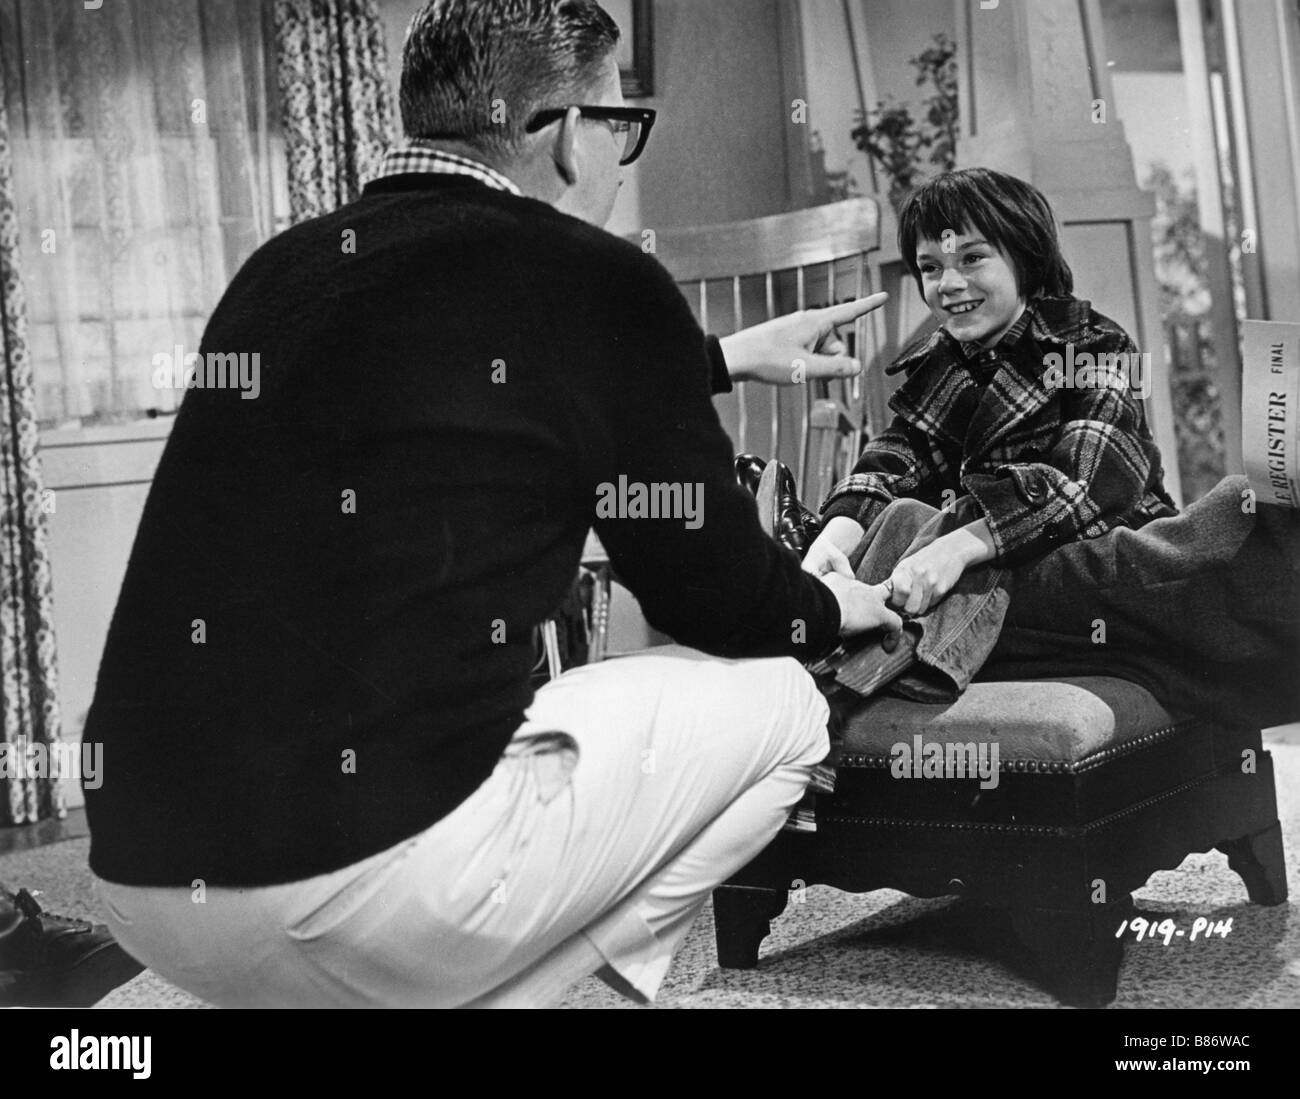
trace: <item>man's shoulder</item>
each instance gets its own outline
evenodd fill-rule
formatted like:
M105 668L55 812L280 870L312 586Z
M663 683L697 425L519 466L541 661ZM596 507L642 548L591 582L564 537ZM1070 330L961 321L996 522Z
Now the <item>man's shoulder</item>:
M628 239L559 211L551 210L553 216L550 231L560 233L567 237L575 248L587 253L591 262L599 264L604 277L617 278L620 283L631 281L645 286L654 284L675 290L671 277L655 255Z
M402 194L370 194L315 223L312 233L337 236L341 227L374 211L401 233L455 236L456 240L472 242L477 236L508 253L516 265L520 259L564 284L577 276L611 291L631 284L643 293L650 284L672 284L669 277L657 260L632 242L537 199L479 186L471 186L416 193L444 216L431 220L415 219L403 211ZM377 204L394 199L386 212Z
M656 262L633 244L541 201L480 186L366 194L338 208L288 227L259 246L246 261L243 281L260 274L277 277L287 269L332 271L339 257L400 259L402 266L427 264L432 270L479 252L502 256L502 272L531 273L537 284L562 285L577 281L613 289L631 284L643 293L648 285L667 276Z

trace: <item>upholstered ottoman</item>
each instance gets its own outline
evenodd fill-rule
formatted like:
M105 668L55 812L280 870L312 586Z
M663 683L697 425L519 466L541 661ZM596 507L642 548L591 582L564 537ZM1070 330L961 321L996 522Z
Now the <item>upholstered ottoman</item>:
M1124 939L1116 933L1132 911L1131 895L1156 870L1176 868L1187 854L1220 848L1256 903L1273 905L1286 899L1285 872L1271 761L1256 729L1231 727L1167 713L1146 690L1124 680L1096 677L1032 682L977 682L953 705L929 705L887 697L873 698L848 716L836 794L818 801L816 834L782 833L757 859L714 893L719 961L725 967L753 967L771 919L783 910L792 883L826 884L857 893L887 887L926 897L955 894L1007 909L1047 988L1066 1003L1095 1007L1114 999Z

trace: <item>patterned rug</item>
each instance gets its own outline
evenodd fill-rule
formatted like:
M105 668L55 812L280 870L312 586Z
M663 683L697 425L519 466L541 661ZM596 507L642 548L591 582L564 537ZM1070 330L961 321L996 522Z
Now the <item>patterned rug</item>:
M890 890L851 896L827 887L811 887L802 904L790 904L764 944L757 970L721 970L715 959L711 908L696 922L671 969L656 1006L685 1008L1058 1007L1022 963L1023 954L1000 915L951 899L918 899ZM1300 743L1270 743L1277 771L1279 807L1285 840L1291 901L1274 909L1250 906L1242 884L1219 852L1190 856L1178 870L1156 873L1134 897L1139 913L1158 920L1168 916L1184 927L1198 916L1233 922L1226 938L1128 941L1114 1008L1300 1007L1300 771ZM98 919L86 862L89 840L75 839L0 857L0 879L10 886L42 890L41 903L51 910ZM147 971L101 1000L99 1007L193 1008L206 1005ZM561 1005L568 1008L632 1007L598 981L590 978L572 989Z

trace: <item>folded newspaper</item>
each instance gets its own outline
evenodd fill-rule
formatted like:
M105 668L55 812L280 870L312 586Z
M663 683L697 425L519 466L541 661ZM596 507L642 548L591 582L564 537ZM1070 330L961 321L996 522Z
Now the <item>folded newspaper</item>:
M1300 509L1300 323L1246 320L1243 326L1244 344L1242 414L1243 458L1246 476L1259 502Z

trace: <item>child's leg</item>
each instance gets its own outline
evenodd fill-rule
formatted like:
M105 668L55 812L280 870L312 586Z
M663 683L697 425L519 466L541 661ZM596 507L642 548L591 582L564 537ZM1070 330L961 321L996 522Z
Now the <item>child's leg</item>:
M812 668L815 673L833 673L836 682L864 698L892 683L896 691L927 701L949 701L962 692L993 649L1009 599L1005 571L991 567L969 569L941 602L924 614L907 620L897 650L885 650L880 638L869 638L846 646ZM938 509L914 499L895 500L874 520L851 557L858 579L875 585L887 579L897 563L939 537L975 519L968 497L961 499L953 510Z
M991 678L1112 674L1143 683L1171 708L1217 713L1226 718L1269 725L1300 719L1300 690L1295 670L1300 660L1300 512L1262 506L1249 511L1246 478L1234 475L1178 516L1155 520L1138 530L1120 528L1102 537L1065 546L1016 571L1014 597L987 671Z

